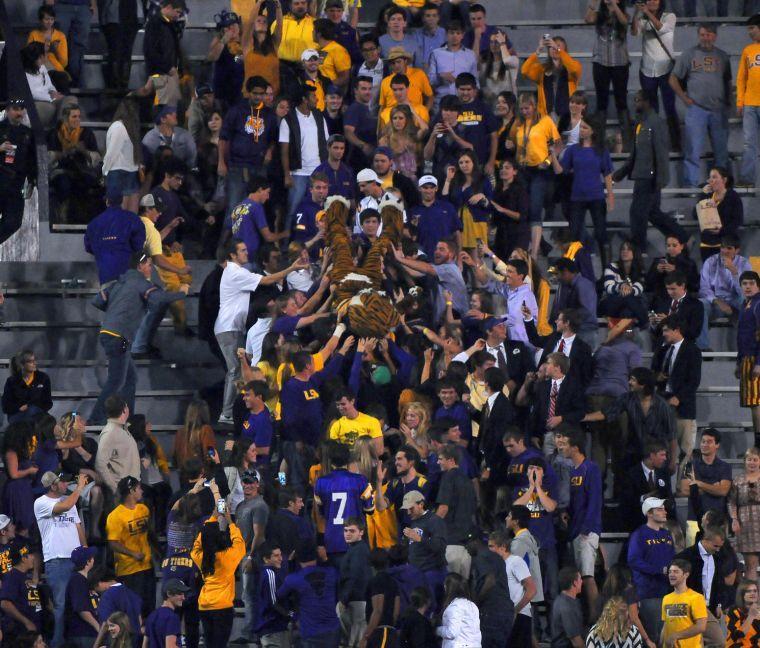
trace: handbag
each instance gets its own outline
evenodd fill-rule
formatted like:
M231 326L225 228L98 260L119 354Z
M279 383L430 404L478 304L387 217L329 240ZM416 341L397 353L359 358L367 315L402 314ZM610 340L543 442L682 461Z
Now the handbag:
M673 56L665 45L660 37L658 31L654 27L649 19L647 17L647 22L651 25L653 34L663 50L666 54L670 61L670 68L668 72L669 75L675 66L676 62Z

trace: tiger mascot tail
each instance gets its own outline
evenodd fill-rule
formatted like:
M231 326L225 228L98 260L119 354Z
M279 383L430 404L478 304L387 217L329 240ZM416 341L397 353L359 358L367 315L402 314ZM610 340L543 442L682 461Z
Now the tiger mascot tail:
M349 202L341 196L329 196L325 203L325 244L331 249L333 266L330 275L335 288L336 312L348 317L348 327L354 335L361 337L384 338L391 329L399 324L400 318L390 298L381 290L383 277L383 258L390 248L400 244L403 227L403 217L400 201L392 194L385 194L381 200L380 207L382 222L382 234L372 245L360 268L354 265L347 226L349 217Z

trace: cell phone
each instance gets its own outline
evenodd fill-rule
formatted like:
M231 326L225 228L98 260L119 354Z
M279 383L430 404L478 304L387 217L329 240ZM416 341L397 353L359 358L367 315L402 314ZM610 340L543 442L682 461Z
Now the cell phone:
M226 514L227 509L226 508L226 504L225 500L220 498L217 502L216 509L218 514L222 515Z
M215 455L215 449L211 447L209 447L207 451L208 457L213 459Z
M550 33L546 33L544 34L543 35L543 39L546 40L551 40L552 37Z
M285 472L278 472L278 480L281 486L285 486L287 481L286 474Z

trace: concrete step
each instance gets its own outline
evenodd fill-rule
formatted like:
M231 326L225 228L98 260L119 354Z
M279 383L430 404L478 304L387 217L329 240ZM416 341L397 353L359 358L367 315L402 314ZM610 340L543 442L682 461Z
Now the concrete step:
M181 424L184 419L186 407L195 396L195 391L191 389L183 390L176 389L161 391L153 390L149 391L137 392L135 412L144 414L149 421L157 421ZM57 418L67 412L76 411L81 411L85 417L89 416L99 394L99 390L86 393L54 392L54 404L50 413Z

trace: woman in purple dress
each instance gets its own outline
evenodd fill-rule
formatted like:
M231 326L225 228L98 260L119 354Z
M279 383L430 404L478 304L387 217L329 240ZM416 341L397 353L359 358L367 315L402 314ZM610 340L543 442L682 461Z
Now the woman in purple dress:
M8 479L5 485L2 498L3 512L9 516L15 524L17 533L27 537L35 522L33 507L34 499L32 489L32 482L39 468L31 462L31 457L34 451L35 440L34 429L31 423L26 421L19 421L10 424L6 429L3 440L3 452L4 464Z

